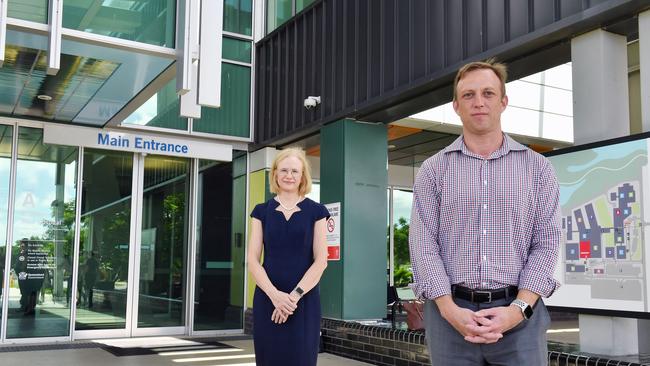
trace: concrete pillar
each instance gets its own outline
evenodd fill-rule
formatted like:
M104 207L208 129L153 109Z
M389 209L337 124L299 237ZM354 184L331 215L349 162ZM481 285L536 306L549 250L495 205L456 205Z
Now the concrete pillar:
M629 108L627 58L627 42L626 37L601 30L596 30L573 39L571 45L572 55L574 113L574 140L576 144L582 144L629 135ZM580 351L599 354L620 355L647 353L650 349L650 325L648 320L579 314Z
M638 15L639 39L639 54L640 82L642 131L645 132L650 131L650 11L646 11Z
M323 316L341 319L380 319L386 317L387 281L387 255L386 251L387 209L387 130L385 125L364 123L351 120L341 120L321 128L321 164L320 171L321 193L321 204L341 202L340 252L342 257L337 261L330 261L321 281L321 299Z
M273 161L278 152L276 149L267 147L256 151L250 154L248 168L249 173L248 192L248 213L250 213L257 204L265 202L273 196L270 192L269 188L268 175L272 166ZM251 275L247 272L246 283L246 289L245 308L252 308L254 291L256 284ZM250 238L250 217L248 228Z
M574 114L574 144L581 144L611 138L629 135L629 109L627 79L627 44L626 37L601 30L597 30L575 37L571 43L572 59Z

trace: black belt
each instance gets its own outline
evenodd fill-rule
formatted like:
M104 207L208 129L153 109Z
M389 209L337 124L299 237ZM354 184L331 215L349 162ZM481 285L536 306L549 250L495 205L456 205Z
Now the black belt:
M472 302L479 303L489 303L496 300L507 298L516 297L518 290L517 286L510 286L498 289L490 290L483 290L473 289L457 285L452 285L452 295L455 297Z

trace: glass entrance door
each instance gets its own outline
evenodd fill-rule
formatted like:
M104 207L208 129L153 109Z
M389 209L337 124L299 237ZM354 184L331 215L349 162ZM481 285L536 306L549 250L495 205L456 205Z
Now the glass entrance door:
M186 297L188 229L189 165L189 159L148 155L143 158L142 191L140 195L142 204L141 213L139 249L137 314L134 335L163 334L167 333L178 334L184 332L186 321Z
M83 156L83 175L80 225L81 229L78 262L78 269L75 304L76 308L75 331L100 330L114 330L116 336L128 336L127 319L132 287L129 279L132 241L131 236L134 157L132 153L113 151L85 149ZM73 273L70 261L64 266L67 282L72 284ZM66 303L70 303L72 289L71 285L67 286Z
M186 313L185 298L187 263L189 159L155 156L144 156L125 152L85 149L83 156L83 174L81 210L81 226L76 293L75 338L172 334L185 334ZM73 278L73 271L68 271L68 277Z

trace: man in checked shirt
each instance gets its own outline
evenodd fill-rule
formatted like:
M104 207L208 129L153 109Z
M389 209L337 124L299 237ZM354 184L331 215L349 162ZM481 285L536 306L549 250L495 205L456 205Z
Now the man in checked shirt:
M505 65L489 60L464 65L455 77L453 107L463 123L463 134L450 145L423 163L415 180L409 242L414 278L413 289L417 297L425 300L425 316L426 336L433 365L545 365L547 358L546 331L550 323L549 314L540 298L550 296L559 285L553 277L561 241L558 182L549 160L518 143L502 132L500 118L508 103L505 88L507 73Z

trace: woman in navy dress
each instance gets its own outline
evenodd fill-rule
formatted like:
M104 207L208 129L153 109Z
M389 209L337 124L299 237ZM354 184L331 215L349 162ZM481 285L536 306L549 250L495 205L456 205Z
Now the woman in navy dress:
M257 205L251 214L252 224L248 255L249 269L257 284L253 301L253 338L257 365L281 366L303 366L316 365L318 353L321 313L318 283L327 265L326 222L329 215L326 207L304 196L311 190L311 179L308 162L302 149L290 148L279 152L273 163L269 178L271 191L277 195L268 201ZM264 264L260 263L264 251Z

